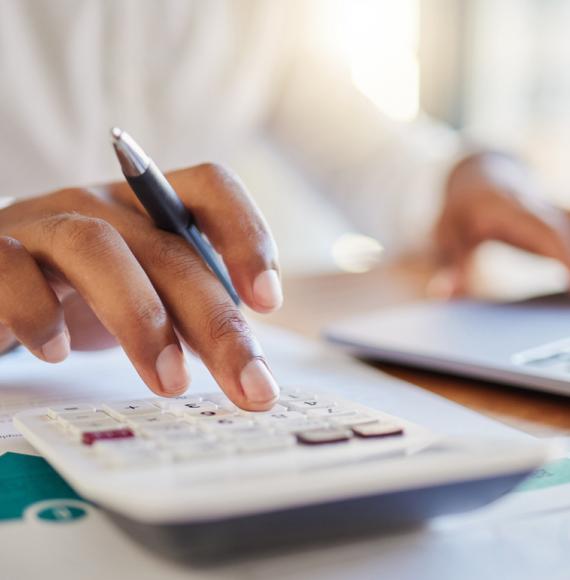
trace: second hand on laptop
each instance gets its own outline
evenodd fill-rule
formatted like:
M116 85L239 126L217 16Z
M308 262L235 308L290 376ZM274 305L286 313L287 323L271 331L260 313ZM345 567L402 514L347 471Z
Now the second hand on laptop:
M133 139L130 135L118 128L113 128L111 132L113 140L113 145L121 166L124 175L131 188L158 228L177 234L189 242L222 284L234 303L239 306L240 299L232 284L225 268L209 243L198 228L192 215L182 202L166 178L151 159Z

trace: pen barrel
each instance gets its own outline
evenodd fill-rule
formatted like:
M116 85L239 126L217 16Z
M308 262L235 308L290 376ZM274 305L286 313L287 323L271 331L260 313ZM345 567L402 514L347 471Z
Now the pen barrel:
M232 283L223 259L218 258L215 251L196 226L193 224L187 228L183 237L191 244L221 283L236 306L240 306L240 299Z
M180 235L190 243L222 284L235 304L239 306L240 299L232 284L226 268L221 259L219 261L214 250L202 235L196 225L192 214L184 205L166 178L153 162L151 161L145 172L138 176L125 176L131 188L158 228Z
M125 176L134 193L159 228L168 231L181 234L194 223L193 217L184 205L166 178L152 161L145 172L138 176Z

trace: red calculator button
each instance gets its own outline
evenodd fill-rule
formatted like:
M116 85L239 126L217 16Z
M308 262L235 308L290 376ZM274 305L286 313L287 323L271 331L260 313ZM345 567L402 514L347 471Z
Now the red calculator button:
M91 445L97 441L130 438L134 437L134 434L132 430L128 428L121 428L117 429L113 429L89 432L84 432L82 435L82 443L86 445Z

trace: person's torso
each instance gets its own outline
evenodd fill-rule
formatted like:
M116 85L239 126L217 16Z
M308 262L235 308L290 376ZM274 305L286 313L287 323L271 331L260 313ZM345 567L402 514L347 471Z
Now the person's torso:
M5 0L0 3L0 196L23 196L65 186L105 180L119 175L108 140L108 128L116 124L132 133L163 168L170 168L208 160L223 160L224 153L264 120L279 66L282 3L253 0Z

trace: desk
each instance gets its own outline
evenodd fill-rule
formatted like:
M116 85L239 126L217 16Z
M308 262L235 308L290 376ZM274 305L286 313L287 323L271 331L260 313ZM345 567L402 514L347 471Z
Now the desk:
M280 311L263 318L267 321L311 337L318 337L320 329L333 319L425 298L425 289L434 269L428 262L421 260L410 260L379 268L363 274L348 274L342 273L284 279L285 305ZM570 435L570 398L535 392L391 365L377 364L381 370L537 436Z

